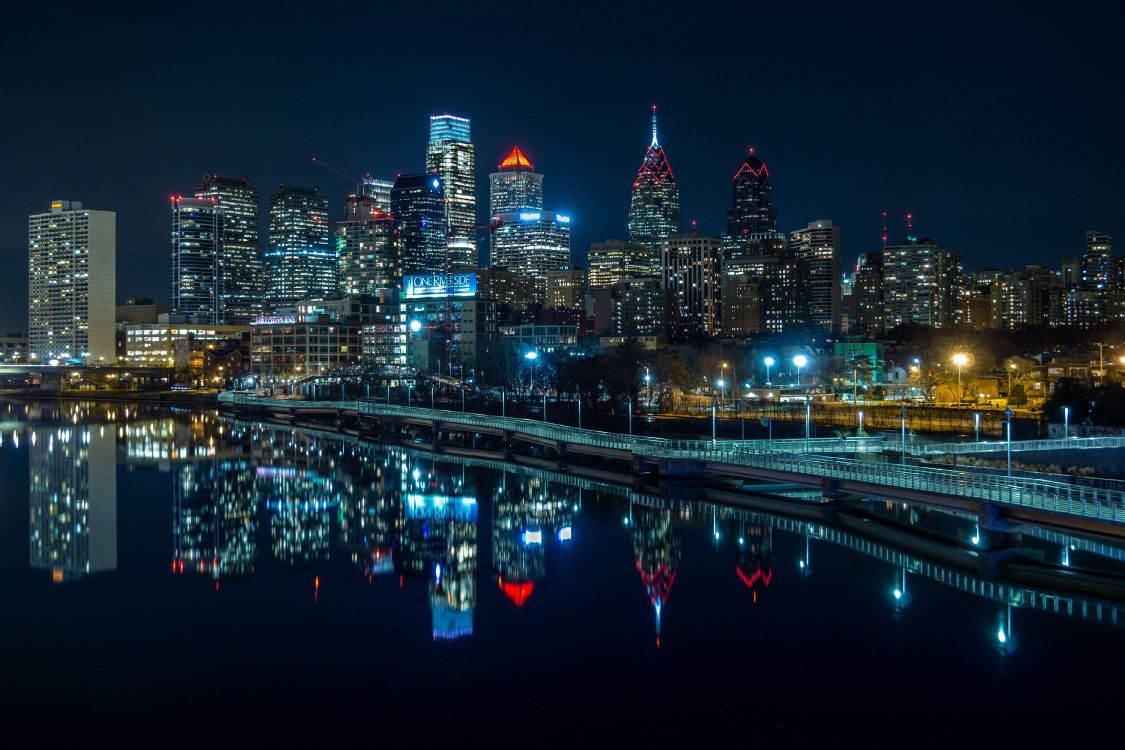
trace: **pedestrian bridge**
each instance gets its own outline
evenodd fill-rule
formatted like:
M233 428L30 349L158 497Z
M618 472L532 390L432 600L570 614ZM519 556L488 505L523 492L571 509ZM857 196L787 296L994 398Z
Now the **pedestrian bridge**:
M1125 537L1125 493L1115 489L1075 485L1060 474L1058 481L1036 478L999 476L965 467L954 469L919 467L891 461L878 453L884 448L880 438L768 440L679 440L627 435L578 428L527 419L361 401L305 401L259 398L247 394L223 393L219 405L238 414L260 415L343 431L346 423L357 424L356 433L374 435L386 425L419 427L431 432L433 449L440 450L441 436L460 431L497 436L503 444L526 443L552 448L558 456L558 468L565 469L564 456L590 455L630 461L634 472L654 474L658 479L709 476L794 485L819 490L823 499L830 502L855 497L891 499L978 515L983 529L1004 532L1026 522L1064 530Z

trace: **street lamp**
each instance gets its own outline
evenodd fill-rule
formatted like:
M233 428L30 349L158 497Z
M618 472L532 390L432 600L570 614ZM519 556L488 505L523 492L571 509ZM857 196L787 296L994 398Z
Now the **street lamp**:
M981 416L979 412L974 412L975 442L980 443L980 424Z
M1018 369L1018 365L1015 363L1010 363L1008 371L1008 399L1010 402L1012 385L1011 380L1013 371Z
M1069 416L1070 410L1069 406L1063 406L1064 424L1064 438L1069 438Z
M797 388L800 388L800 371L808 362L808 358L803 354L797 354L792 360L797 369L797 380L796 384Z
M901 463L905 464L906 444L906 424L907 410L906 406L900 406L901 422L901 438L902 442Z
M962 387L962 372L964 367L968 365L969 361L969 355L962 352L954 353L952 360L958 369L958 405L960 405L963 396Z
M1012 475L1011 456L1011 421L1014 413L1010 408L1006 408L1005 413L1006 418L1007 448L1007 475L1010 479Z
M770 368L777 362L772 356L768 356L764 358L764 363L766 367L766 383L767 387L771 385L770 376Z
M805 452L809 452L809 450L811 415L811 397L806 397L805 401L806 405L805 413Z

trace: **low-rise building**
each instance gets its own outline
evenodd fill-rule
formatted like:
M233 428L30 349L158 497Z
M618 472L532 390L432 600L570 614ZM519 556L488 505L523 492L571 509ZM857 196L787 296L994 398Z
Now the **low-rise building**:
M187 352L219 347L229 342L246 342L249 338L251 327L238 325L205 325L181 323L161 322L153 324L141 324L127 325L125 331L125 350L124 365L136 367L172 367L178 370L190 370L190 355L184 356L180 362L176 362L176 341L183 341L183 350ZM203 372L201 364L197 372Z
M10 332L0 337L0 362L7 363L27 363L29 354L29 338L19 333Z
M550 352L573 348L577 345L578 337L578 327L574 325L548 325L527 324L515 326L503 326L499 328L500 339L512 342L520 349L529 351Z
M359 323L334 321L329 315L317 315L302 317L294 315L270 315L257 317L251 322L250 345L251 372L264 383L276 383L300 379L304 377L323 374L335 368L358 364L362 356L361 327Z

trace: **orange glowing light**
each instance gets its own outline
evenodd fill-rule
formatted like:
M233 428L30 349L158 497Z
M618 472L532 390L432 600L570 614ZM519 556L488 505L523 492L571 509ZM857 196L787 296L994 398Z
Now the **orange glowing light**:
M502 169L509 168L525 168L529 170L533 168L532 164L521 150L516 145L502 161L498 167Z
M64 578L64 572L60 569L56 569L52 571L52 581L55 583L59 583L63 582Z

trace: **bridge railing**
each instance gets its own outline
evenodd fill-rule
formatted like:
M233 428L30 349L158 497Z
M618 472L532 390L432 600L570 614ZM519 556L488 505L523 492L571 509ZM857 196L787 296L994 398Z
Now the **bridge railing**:
M1125 437L1115 436L1082 438L1076 437L1018 441L1012 441L1011 448L1012 452L1043 451L1066 449L1101 449L1125 447ZM1009 444L1005 441L983 441L963 443L936 443L918 446L912 450L915 455L964 454L991 452L1006 452Z
M686 458L709 462L761 468L808 476L836 479L1019 506L1125 524L1125 493L1117 490L1022 477L998 476L981 472L924 467L810 454L813 442L801 440L775 441L730 441L678 440L624 435L602 431L587 430L528 419L354 401L316 402L256 398L240 394L222 394L222 401L285 408L324 408L379 415L410 417L511 431L537 437L622 451L637 455L667 458ZM818 439L818 444L840 443L838 439Z

